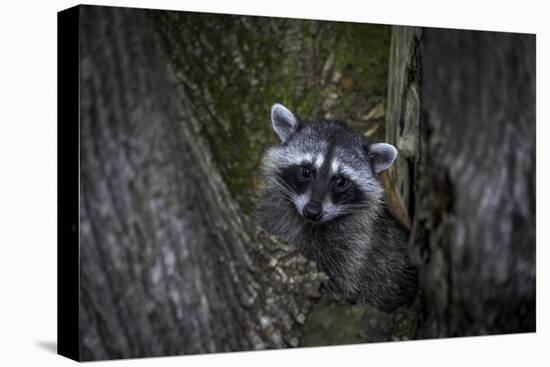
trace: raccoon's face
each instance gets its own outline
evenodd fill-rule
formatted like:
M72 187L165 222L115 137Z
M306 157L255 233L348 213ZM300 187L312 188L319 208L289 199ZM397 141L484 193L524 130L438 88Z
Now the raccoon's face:
M268 187L279 192L306 221L320 223L329 221L340 216L361 212L378 210L383 194L382 188L376 176L391 166L397 155L397 150L390 144L369 144L362 136L343 124L331 121L305 122L299 123L295 116L281 104L274 104L271 113L273 128L281 140L280 144L269 149L264 157L263 166Z

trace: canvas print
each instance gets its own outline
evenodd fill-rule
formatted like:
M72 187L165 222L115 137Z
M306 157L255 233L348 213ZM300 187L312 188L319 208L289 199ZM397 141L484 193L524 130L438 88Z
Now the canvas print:
M59 13L59 295L59 353L81 361L291 348L527 332L535 331L535 34L526 34L222 14L80 5Z

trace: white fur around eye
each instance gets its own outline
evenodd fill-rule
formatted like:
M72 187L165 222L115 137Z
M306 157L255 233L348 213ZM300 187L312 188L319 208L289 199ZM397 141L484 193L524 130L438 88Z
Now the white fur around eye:
M317 154L314 164L316 168L316 169L320 169L322 166L324 162L324 158L323 154L319 153L320 154Z
M332 175L336 175L338 172L340 167L340 163L338 159L334 157L331 163L331 173Z

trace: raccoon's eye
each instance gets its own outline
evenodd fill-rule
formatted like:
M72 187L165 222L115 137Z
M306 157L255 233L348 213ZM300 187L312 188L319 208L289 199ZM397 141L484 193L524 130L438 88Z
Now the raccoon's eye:
M312 174L312 172L310 168L304 167L302 169L302 176L306 178L310 178Z
M340 176L336 179L335 183L336 189L339 191L344 191L347 187L349 183L349 181L344 177Z

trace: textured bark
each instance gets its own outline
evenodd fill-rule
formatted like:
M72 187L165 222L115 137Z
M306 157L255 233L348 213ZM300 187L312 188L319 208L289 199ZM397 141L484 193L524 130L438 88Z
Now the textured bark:
M186 12L150 11L157 29L162 38L162 44L174 68L181 87L193 102L194 109L201 118L203 133L209 143L222 175L239 204L248 212L252 207L251 198L259 185L259 162L266 148L277 141L269 122L270 106L276 102L283 103L299 116L307 118L334 118L344 120L377 140L383 140L384 134L383 118L390 30L389 26L308 20L214 14L201 14Z
M419 139L418 130L420 118L420 102L421 98L420 79L422 70L419 49L422 29L417 27L394 26L392 30L389 63L388 89L386 111L386 141L397 147L399 151L399 155L394 165L389 171L389 181L397 193L389 198L392 208L403 208L406 213L397 213L399 218L406 218L414 213L414 189L416 167L418 156L418 147ZM411 220L403 219L401 221L409 224Z
M389 50L390 26L278 18L152 11L151 15L162 38L162 44L175 70L181 90L193 101L193 108L201 118L202 131L211 148L217 165L232 194L247 213L252 206L250 200L262 185L259 169L260 158L267 147L277 140L269 119L271 103L281 102L304 118L319 117L342 119L377 142L384 140L384 108ZM397 325L368 305L342 305L326 300L314 306L307 319L300 345L318 345L339 344L354 341L366 342L410 337L413 323L401 327L395 332L392 326L382 338L371 323ZM349 306L355 318L341 310Z
M417 259L424 303L425 319L418 337L441 337L535 331L535 39L534 35L433 29L424 29L421 42L422 76L422 120L420 126L420 151L417 178L414 251Z
M83 6L80 14L81 60L80 182L81 192L80 221L80 314L81 358L87 360L273 348L297 345L300 331L322 277L313 270L314 266L286 246L279 244L252 225L233 199L220 175L205 138L201 134L201 125L188 95L181 93L177 79L168 65L152 22L143 10L89 7Z

